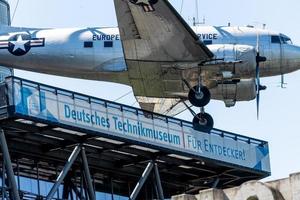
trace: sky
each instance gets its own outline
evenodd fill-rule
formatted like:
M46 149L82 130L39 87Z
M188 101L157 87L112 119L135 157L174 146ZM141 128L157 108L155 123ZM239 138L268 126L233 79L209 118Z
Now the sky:
M300 98L299 90L300 86L300 72L296 72L286 76L287 88L280 88L280 77L266 78L261 80L262 84L268 86L267 90L261 92L260 113L260 119L256 118L256 101L238 103L234 108L225 108L224 102L212 101L205 110L214 117L216 128L269 141L271 161L272 176L265 180L272 180L287 177L290 173L300 172L300 164L298 158L300 154L300 132L299 128ZM291 37L294 43L300 45L300 28L297 22L300 17L300 0L286 0L280 4L273 0L253 0L249 1L233 0L223 0L207 1L199 0L199 18L205 17L206 25L240 25L254 25L261 28L263 23L269 29L281 32ZM117 26L114 8L112 0L20 0L12 22L12 26L33 27L98 27ZM130 87L117 84L75 79L45 75L16 70L14 75L36 81L94 96L111 100L119 99L118 102L130 105L138 106L132 93L120 99L123 95L131 91ZM169 0L182 15L190 25L196 13L195 0L185 0L182 7L182 0ZM190 121L193 117L189 112L185 112L176 117ZM12 14L15 9L17 0L10 0Z

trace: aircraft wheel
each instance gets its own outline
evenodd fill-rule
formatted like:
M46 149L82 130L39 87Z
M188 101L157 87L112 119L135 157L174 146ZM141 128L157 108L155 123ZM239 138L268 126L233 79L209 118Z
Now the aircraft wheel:
M198 92L199 90L199 86L195 86L194 88L189 91L188 98L190 102L193 106L199 107L203 107L207 105L210 102L211 96L210 92L208 88L204 86L200 86L200 92Z
M193 120L193 126L195 130L206 132L210 132L213 129L214 123L212 116L207 113L200 113L196 115Z

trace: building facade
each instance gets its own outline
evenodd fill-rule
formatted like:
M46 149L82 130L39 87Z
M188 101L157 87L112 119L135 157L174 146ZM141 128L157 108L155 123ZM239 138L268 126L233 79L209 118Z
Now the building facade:
M300 173L295 174L290 174L289 178L277 180L265 183L258 181L253 181L247 182L238 187L223 190L213 189L205 190L201 191L196 195L184 195L186 194L175 196L171 200L300 200Z
M6 0L0 0L0 27L2 26L6 26L11 24L10 13L10 7ZM13 75L13 71L12 69L1 66L0 67L0 82L1 82L7 77Z

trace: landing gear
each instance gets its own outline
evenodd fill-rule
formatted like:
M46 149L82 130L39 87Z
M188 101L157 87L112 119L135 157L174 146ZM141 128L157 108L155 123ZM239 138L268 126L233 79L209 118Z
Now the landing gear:
M210 92L208 88L204 86L196 86L192 88L191 88L188 95L188 98L191 104L196 107L203 107L207 105L210 102L211 96Z
M210 114L204 112L204 106L205 106L210 102L211 96L209 89L205 86L203 86L200 84L196 86L195 85L192 89L191 87L188 96L188 98L191 104L196 107L201 107L201 111L198 115L194 112L191 113L194 115L193 124L194 129L200 131L206 132L210 132L212 130L214 123L213 119Z
M204 86L196 86L192 88L191 87L188 96L188 98L191 104L196 107L200 107L200 113L195 113L188 105L184 103L189 111L191 112L194 117L193 121L192 121L194 129L199 131L206 132L210 132L213 128L214 122L212 116L207 113L205 113L204 106L205 106L209 103L211 96L210 92L208 88Z
M195 130L206 132L210 132L213 128L214 122L212 116L207 113L203 112L202 114L202 112L194 116L193 122L193 126Z

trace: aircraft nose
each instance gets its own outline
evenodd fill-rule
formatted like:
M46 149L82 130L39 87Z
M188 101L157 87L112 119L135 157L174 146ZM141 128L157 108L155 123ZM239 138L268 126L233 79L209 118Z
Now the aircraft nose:
M286 73L292 72L300 69L300 46L292 45L286 45L283 52L283 66L285 69L283 70L287 72Z

